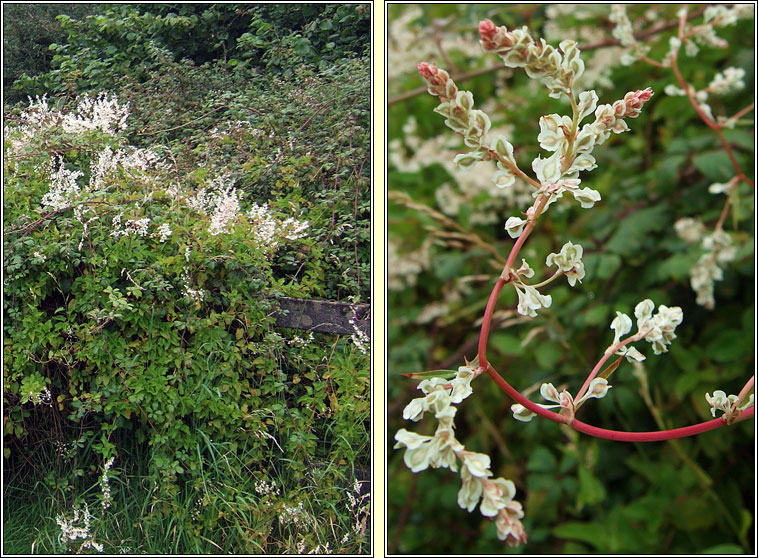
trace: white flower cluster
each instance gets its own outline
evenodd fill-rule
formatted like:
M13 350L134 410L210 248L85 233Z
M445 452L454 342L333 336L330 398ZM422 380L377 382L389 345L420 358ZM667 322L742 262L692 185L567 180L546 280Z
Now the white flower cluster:
M192 282L188 266L184 266L183 271L179 279L183 287L183 295L188 298L192 299L196 304L200 304L205 299L205 292L201 289L194 289L192 286Z
M498 222L502 207L523 205L531 200L531 187L521 179L517 179L511 187L505 188L503 184L493 192L488 184L492 172L486 165L479 165L463 171L454 161L450 154L456 151L459 140L455 135L442 135L423 139L419 137L415 119L411 115L403 126L403 139L393 138L388 143L388 162L399 171L413 173L435 165L441 165L453 180L443 184L434 192L437 204L441 211L448 216L457 216L461 208L477 207L469 216L471 224L492 224ZM508 132L507 127L490 128L490 134L506 136Z
M370 351L370 337L360 329L356 321L355 312L352 318L349 319L349 323L353 330L351 337L353 343L360 352L365 355Z
M172 233L173 232L170 227L169 223L164 223L159 226L157 231L151 236L157 236L161 243L165 242Z
M722 230L716 230L711 234L704 237L701 245L706 251L697 261L690 270L690 285L697 295L696 302L710 310L715 307L714 288L714 283L723 279L723 265L733 261L737 255L737 250L733 243L731 235Z
M270 483L264 479L255 481L254 487L256 492L257 493L262 496L269 496L274 497L280 495L280 489L276 485L276 481L271 481Z
M697 91L691 85L689 93L693 98L699 107L711 121L715 120L710 106L708 103L709 94L719 95L723 95L743 89L745 85L743 80L745 73L743 68L728 67L722 72L718 72L707 88ZM688 94L685 90L670 83L664 88L664 92L670 96L683 96ZM736 122L719 116L719 122L724 122L729 127L733 127Z
M424 242L420 248L414 251L401 253L399 243L390 237L387 246L387 260L388 264L387 275L387 289L398 291L412 287L416 284L418 276L425 270L429 268L431 261L431 239L429 238Z
M71 205L80 192L80 188L76 180L83 176L83 172L66 169L62 157L58 155L57 162L56 159L52 159L49 167L51 187L49 191L43 195L41 202L43 211L55 211L63 209Z
M387 24L387 63L388 81L389 85L402 82L399 78L414 70L414 61L440 56L437 40L443 41L445 53L456 53L467 58L478 58L481 54L479 47L469 34L459 32L460 26L454 25L445 25L453 21L447 18L441 22L435 21L432 25L422 26L418 22L424 18L424 14L419 6L411 4L405 4L402 13L390 19Z
M598 97L594 90L579 93L577 127L585 117L594 112L595 120L591 123L586 124L573 136L571 132L573 123L571 117L554 114L540 117L540 132L538 140L542 148L554 153L545 160L538 156L531 165L541 185L539 192L552 195L549 204L561 197L564 191L569 191L580 204L582 208L591 208L600 198L600 193L590 188L579 189L580 181L578 177L580 171L591 171L597 167L595 159L591 154L595 146L602 145L610 136L612 132L618 134L630 130L624 119L638 117L642 107L652 96L650 88L626 93L624 98L613 103L597 106ZM567 167L565 161L571 164Z
M124 105L119 104L117 97L103 92L95 98L87 96L80 97L73 112L64 113L48 106L47 95L33 99L29 96L29 107L19 115L28 129L20 132L28 137L41 129L59 126L65 133L77 133L93 130L98 130L114 136L118 131L125 129L129 111L128 103Z
M621 46L630 49L621 55L620 60L622 64L627 66L633 64L637 60L645 56L649 52L650 47L637 41L633 34L633 27L631 22L628 17L625 4L613 4L610 11L609 19L615 26L612 32L613 37L619 40Z
M584 65L575 42L570 40L564 40L559 45L559 50L546 43L543 38L538 43L531 36L527 27L510 31L505 26L497 27L489 20L484 20L479 24L480 43L485 52L495 52L507 67L516 68L523 68L530 78L542 80L550 91L550 97L559 98L562 93L570 94L573 82L581 76L584 71Z
M534 276L534 271L526 261L522 258L522 264L518 269L512 270L510 279L512 284L516 290L519 301L517 307L517 311L522 315L532 317L537 317L536 311L542 308L549 308L552 303L552 299L551 295L542 295L535 286L527 285L521 278L530 278Z
M134 235L144 237L148 235L148 229L150 221L150 218L146 218L134 220L131 219L126 221L126 228L122 228L121 218L121 214L120 214L113 217L113 223L114 229L109 235L114 237Z
M687 55L694 56L700 51L695 43L705 46L711 46L719 48L727 48L729 45L725 39L717 36L715 28L729 26L736 24L739 19L745 19L754 17L754 4L736 4L730 7L720 5L707 7L703 15L704 17L704 23L691 30L685 25L685 33L692 34L694 41L688 41Z
M546 259L546 265L551 266L555 264L560 272L565 274L570 285L573 287L578 279L579 283L585 275L584 263L581 260L583 253L583 249L581 245L575 245L569 241L565 243L559 254L553 253L549 254Z
M281 221L275 218L269 209L267 204L260 205L253 203L252 207L248 213L247 216L252 226L252 230L259 244L266 249L272 251L279 247L282 240L293 241L303 238L307 236L306 232L309 227L309 221L300 221L291 217Z
M100 480L102 499L102 510L104 511L111 506L111 493L108 473L112 467L115 459L115 457L111 457L104 465L103 473Z
M735 418L744 410L754 405L754 394L751 394L747 401L738 407L739 398L736 394L727 396L725 392L721 390L715 390L712 396L706 393L705 398L711 408L712 415L715 419L717 410L723 411L722 418L730 423Z
M740 19L754 17L754 6L750 4L736 4L731 7L721 5L717 6L709 6L704 13L704 23L691 28L685 21L682 31L684 41L685 51L688 56L696 56L700 50L698 45L725 48L729 45L726 40L717 36L715 28L733 25ZM622 46L628 49L621 57L622 64L631 65L637 60L646 56L650 49L648 45L639 42L634 38L632 25L626 13L626 6L622 4L616 4L611 7L609 19L615 24L613 36L619 40ZM670 49L661 62L665 66L671 66L682 45L682 41L677 37L670 37L669 42ZM681 18L686 18L686 9L682 8L676 15Z
M723 95L743 89L745 86L743 79L745 76L745 70L741 68L729 67L718 73L709 85L708 90L711 94Z
M555 404L537 404L541 407L547 409L559 408L565 411L570 417L574 416L576 410L585 402L591 398L603 398L611 387L605 378L594 378L590 383L586 392L582 397L574 401L573 397L566 389L560 392L554 387L552 383L543 383L540 388L540 393L544 400L553 402ZM512 404L511 410L515 419L524 422L530 422L537 414L520 404Z
M627 93L624 98L613 103L597 106L598 97L595 91L580 92L576 127L588 115L594 111L595 119L591 124L585 124L578 133L571 134L575 128L571 117L554 114L541 117L538 140L542 148L554 154L544 159L539 156L532 161L532 167L541 186L532 196L543 194L550 196L545 208L563 196L564 192L569 191L582 208L590 208L601 199L599 192L588 187L579 188L581 181L578 177L580 171L590 171L598 167L591 153L595 146L604 143L610 136L611 132L618 134L629 130L624 118L636 118L640 113L642 106L653 96L650 88ZM526 221L512 216L506 223L506 229L513 238L519 236ZM512 146L502 138L498 138L494 148L503 156L512 160ZM492 178L503 183L502 174L510 171L500 165L500 171ZM571 163L566 168L567 161Z
M316 527L317 524L315 519L305 510L302 502L299 502L297 506L284 505L279 516L279 521L280 525L291 525L298 530L304 530Z
M433 378L420 382L418 387L426 396L412 400L404 410L403 415L405 420L419 421L426 412L432 413L439 422L434 436L419 435L401 428L395 435L396 448L405 447L404 462L415 474L430 467L436 468L445 467L458 472L458 460L462 461L461 472L462 484L458 496L459 507L472 511L479 504L481 513L486 517L495 517L499 539L511 546L526 542L526 534L520 520L524 516L521 504L514 500L515 488L512 481L501 478L491 479L490 458L484 454L467 451L454 435L454 417L457 410L455 406L472 393L470 384L476 373L471 367L461 366L453 380Z
M239 201L241 194L238 194L236 188L229 187L219 191L214 199L214 211L211 217L211 222L209 228L209 234L216 235L228 232L229 224L237 217L240 208Z
M650 299L646 299L636 305L634 314L637 319L637 332L629 341L636 341L643 339L651 343L655 354L657 355L668 351L667 347L676 337L674 330L682 322L683 313L680 307L668 307L664 305L659 305L657 314L653 315L654 304ZM612 351L616 354L626 356L629 361L641 361L646 358L634 348L627 345L620 347L616 347L621 341L621 337L629 333L632 327L632 320L627 314L616 312L617 316L612 322L610 328L614 330L615 334L613 343L607 348L606 354Z
M91 522L92 517L87 504L85 502L83 514L78 507L73 509L73 518L68 518L62 514L56 516L56 521L61 529L60 541L64 543L72 542L78 539L86 539L79 548L79 552L88 548L92 548L101 554L103 551L103 546L95 541L90 532Z
M689 244L693 244L699 242L707 230L701 221L690 217L685 217L677 220L674 225L675 231L680 238Z

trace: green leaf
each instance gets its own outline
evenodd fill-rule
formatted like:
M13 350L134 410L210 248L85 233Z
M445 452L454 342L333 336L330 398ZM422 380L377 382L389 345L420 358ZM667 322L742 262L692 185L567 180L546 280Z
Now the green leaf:
M543 368L548 369L552 369L557 364L561 357L563 351L561 346L554 342L550 341L543 341L537 348L535 352L535 356L539 365Z
M725 182L734 176L734 169L728 155L724 150L720 149L699 154L693 157L693 162L696 167L705 177L714 182ZM735 154L739 162L742 157L737 154Z
M645 240L652 232L658 231L668 226L668 220L666 214L667 210L666 206L661 205L638 210L622 219L617 229L606 246L607 250L627 257L632 255L642 247Z
M521 346L521 340L516 336L502 332L495 332L489 337L490 341L489 342L493 349L501 351L503 354L512 355L518 355L522 354L524 349Z
M658 276L661 280L673 279L683 281L688 279L690 270L694 262L694 258L688 253L675 254L661 262L657 270Z
M701 551L702 554L748 554L742 547L732 543L724 543L713 546L707 548Z
M752 353L753 341L753 335L736 329L729 329L718 332L706 347L706 352L710 358L718 362L727 363L748 355Z
M591 505L598 504L604 500L606 495L605 489L601 482L598 480L588 468L584 466L580 466L578 470L579 486L579 492L577 498L577 503L580 510L587 504Z
M552 532L557 538L580 541L588 543L598 549L604 548L608 535L606 527L598 523L590 522L567 522L555 527Z
M546 447L538 446L531 452L526 467L530 472L548 472L555 471L557 467L557 459Z

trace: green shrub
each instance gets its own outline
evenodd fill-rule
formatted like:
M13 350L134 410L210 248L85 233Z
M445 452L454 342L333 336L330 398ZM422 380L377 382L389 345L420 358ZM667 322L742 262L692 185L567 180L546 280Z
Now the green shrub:
M285 510L308 502L307 518L328 518L333 533L353 533L353 524L334 508L355 480L354 468L368 468L368 359L346 339L319 333L308 338L273 326L279 296L323 296L322 246L312 236L313 226L303 193L293 181L281 184L274 197L266 201L236 186L239 178L215 163L184 173L191 165L160 145L131 146L127 135L133 125L124 102L104 94L67 103L37 99L5 131L4 290L4 404L6 470L20 471L26 462L49 468L54 447L70 446L88 468L113 457L136 469L151 485L144 520L161 532L176 517L180 528L170 541L172 551L213 549L197 542L219 530L233 547L254 551L291 551L298 543L312 548L324 544L325 526L306 537ZM82 509L81 491L93 484L78 466L66 467L47 481L76 510ZM266 496L252 484L277 482L282 495L264 506ZM98 538L111 536L104 506ZM359 549L365 538L356 531L350 543ZM125 458L135 452L143 455L139 467ZM313 493L333 485L333 490L314 498ZM41 481L34 475L19 485ZM194 505L201 509L195 517L188 512ZM248 528L238 533L243 518Z

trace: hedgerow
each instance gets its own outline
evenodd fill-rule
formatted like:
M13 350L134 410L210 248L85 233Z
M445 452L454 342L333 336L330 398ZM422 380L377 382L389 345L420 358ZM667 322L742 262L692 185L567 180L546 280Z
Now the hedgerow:
M4 136L4 393L6 502L24 503L32 530L19 513L10 528L12 548L26 552L25 540L41 551L249 552L367 551L370 395L368 346L361 339L275 327L280 296L370 302L368 66L364 60L345 55L322 64L293 63L286 75L265 77L259 70L241 65L233 71L222 61L174 60L163 47L155 47L153 62L136 71L116 65L87 81L76 80L92 51L78 52L54 74L66 86L7 109ZM70 43L99 40L89 20L68 26ZM101 87L116 75L119 87Z

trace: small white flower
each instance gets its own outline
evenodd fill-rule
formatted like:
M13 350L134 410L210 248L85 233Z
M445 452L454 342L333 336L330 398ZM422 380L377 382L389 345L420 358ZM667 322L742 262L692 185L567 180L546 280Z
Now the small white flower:
M462 467L461 472L462 480L462 484L458 494L458 504L462 509L466 509L468 512L472 512L478 504L482 494L482 483L479 479L470 474L467 467Z
M480 510L482 514L487 517L493 517L511 501L515 495L515 486L512 481L501 478L498 478L484 483L482 499Z
M537 139L541 147L548 151L559 151L563 153L568 146L568 139L567 137L572 126L572 122L571 117L555 114L540 117L539 123L540 131Z
M532 161L532 167L536 175L539 182L544 185L557 182L561 176L561 152L557 151L552 155L545 159L538 157Z
M560 271L564 272L570 285L574 286L577 280L581 281L585 274L584 264L581 260L583 253L583 249L581 245L575 245L569 241L562 246L560 253L552 253L547 256L545 264L549 266L556 265Z
M512 238L516 238L521 235L524 227L528 222L518 217L509 217L505 224L505 229Z
M511 410L515 419L524 422L530 422L537 414L529 410L521 404L511 404Z
M617 317L612 322L610 328L615 331L614 340L612 346L614 346L619 343L622 336L627 334L631 331L632 323L631 318L626 314L616 311Z
M603 398L611 387L605 378L594 378L590 383L587 390L583 396L575 403L577 406L590 398Z
M493 475L490 469L491 461L488 455L480 453L465 451L467 452L463 452L463 461L468 471L472 476L480 478L487 478Z
M599 192L588 187L578 190L573 191L572 193L576 201L580 202L581 208L592 208L596 202L600 201L601 197Z
M543 295L534 287L522 284L518 285L514 282L519 301L517 308L518 312L523 315L532 317L536 317L536 310L543 308L549 308L552 302L552 295Z

